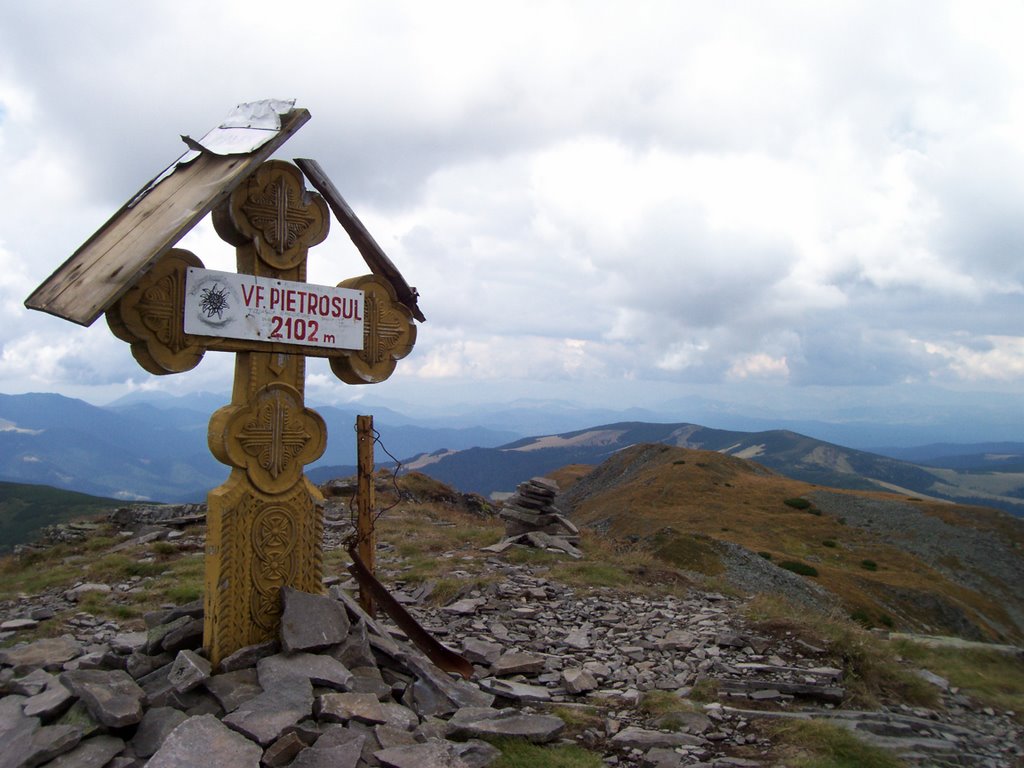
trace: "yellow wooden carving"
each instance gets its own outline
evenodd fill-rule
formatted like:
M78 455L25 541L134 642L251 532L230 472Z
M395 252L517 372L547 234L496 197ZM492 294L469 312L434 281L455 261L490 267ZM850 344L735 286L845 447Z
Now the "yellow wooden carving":
M364 348L331 359L331 368L335 375L344 382L351 384L377 383L386 380L394 371L398 361L410 353L416 341L416 328L413 323L411 311L397 300L393 287L384 279L374 275L367 275L339 282L339 287L356 289L364 291Z
M282 161L270 161L263 164L231 198L228 207L215 211L214 224L222 238L235 245L255 244L260 258L274 269L284 270L304 265L308 248L320 243L326 237L329 226L329 215L327 205L320 196L305 190L302 173L294 166Z
M209 494L208 503L204 644L213 664L240 647L274 637L279 621L279 590L284 584L311 593L322 592L322 495L304 476L304 466L320 457L326 445L326 426L319 415L304 406L304 359L301 355L254 351L237 353L232 402L211 417L208 440L213 455L233 468L227 481ZM305 191L299 170L287 163L272 161L263 165L214 212L214 222L221 237L237 246L238 271L291 281L305 281L307 248L325 239L329 225L326 206L319 196Z
M160 375L194 368L208 348L236 352L232 401L211 416L207 441L216 458L231 468L227 480L208 495L204 645L214 666L238 648L276 637L279 620L279 591L284 585L315 594L323 589L322 496L304 474L304 466L322 456L327 441L324 419L304 405L305 354L329 355L334 374L352 385L384 381L411 350L417 337L410 310L396 300L395 290L385 279L371 275L346 280L339 285L364 291L364 347L361 351L304 348L290 345L186 335L183 330L185 279L189 267L202 267L200 260L186 250L170 251L106 313L114 334L132 344L132 353L146 370ZM261 166L212 212L217 234L235 246L238 272L274 279L305 282L308 249L325 239L329 228L328 208L320 196L305 189L301 172L289 163L270 161Z
M185 278L188 267L203 267L202 262L192 253L183 249L172 249L117 302L106 313L108 325L116 336L131 344L132 354L142 367L149 372L158 375L187 371L195 367L203 357L205 348L184 333L182 320L185 297Z

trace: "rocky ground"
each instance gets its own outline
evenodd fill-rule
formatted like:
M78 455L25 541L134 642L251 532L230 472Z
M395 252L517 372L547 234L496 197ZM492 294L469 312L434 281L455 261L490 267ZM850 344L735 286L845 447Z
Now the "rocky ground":
M19 645L18 635L64 614L85 591L107 591L112 600L139 584L77 585L0 604L0 626L12 646L0 652L0 767L48 765L58 768L169 768L201 765L357 768L376 765L417 768L487 766L497 755L481 738L502 734L538 742L570 741L599 753L606 765L655 768L683 766L753 766L785 764L763 724L778 718L823 718L855 731L861 738L898 752L910 765L1024 766L1024 729L1012 713L980 708L935 675L927 678L941 691L941 706L931 710L896 705L866 712L851 708L842 662L791 633L759 630L744 619L738 599L695 589L682 596L625 595L609 589L578 591L551 578L547 564L516 563L501 555L474 558L455 551L438 554L450 564L448 575L472 583L482 571L497 579L440 607L425 601L429 588L402 585L403 559L386 542L380 546L380 571L401 602L438 638L470 659L476 671L471 682L457 681L435 669L389 622L363 616L339 577L331 578L329 598L287 594L280 643L251 648L214 672L200 655L201 605L169 607L147 616L147 631L132 631L113 621L75 612L45 640ZM134 536L183 537L169 527L138 528ZM650 705L659 696L677 696L680 705L665 713ZM328 548L342 539L344 523L328 524Z

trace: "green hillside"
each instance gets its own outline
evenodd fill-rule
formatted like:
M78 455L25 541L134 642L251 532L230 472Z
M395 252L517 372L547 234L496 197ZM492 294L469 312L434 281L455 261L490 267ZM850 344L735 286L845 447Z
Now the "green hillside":
M104 514L124 503L115 499L103 498L41 485L0 482L0 553L10 551L15 545L31 541L42 527L74 519Z

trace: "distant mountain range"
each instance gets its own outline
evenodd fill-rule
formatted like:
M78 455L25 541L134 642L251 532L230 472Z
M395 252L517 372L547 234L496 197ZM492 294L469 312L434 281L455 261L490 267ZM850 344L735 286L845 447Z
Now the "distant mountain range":
M596 464L629 445L649 442L708 449L756 461L790 477L837 488L897 490L908 494L994 506L1020 514L1024 507L1024 443L944 444L883 449L889 456L849 448L789 430L739 431L716 429L685 423L654 423L655 414L634 409L621 412L580 408L558 401L512 403L490 411L467 411L458 418L417 418L383 407L313 405L328 424L328 451L308 472L315 483L352 473L357 458L353 428L357 413L371 413L382 439L375 458L385 464L393 457L461 490L486 494L512 490L522 480L568 464ZM41 484L122 500L198 501L227 478L228 470L209 453L205 434L211 413L228 402L226 396L204 393L175 397L159 393L138 393L103 408L55 394L0 395L0 480ZM612 417L604 426L561 430L560 425ZM527 425L543 437L525 437Z
M556 435L528 438L495 448L476 448L455 452L447 451L421 456L407 465L461 489L483 494L512 490L520 480L574 464L597 465L624 448L643 443L659 443L686 448L708 450L755 461L790 478L823 486L856 490L883 490L971 505L993 506L1021 515L1024 511L1024 443L999 443L997 451L960 446L958 455L948 446L935 449L941 454L928 466L843 447L783 429L752 433L712 429L692 424L659 424L622 422Z

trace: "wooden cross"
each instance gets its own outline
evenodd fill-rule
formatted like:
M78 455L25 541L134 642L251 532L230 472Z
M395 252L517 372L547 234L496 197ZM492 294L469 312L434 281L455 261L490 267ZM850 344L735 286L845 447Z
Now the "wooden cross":
M212 414L207 440L215 458L232 468L228 480L208 495L204 644L214 665L239 648L275 637L279 621L279 590L283 585L314 593L322 590L322 496L304 474L304 467L324 454L327 436L323 418L304 405L305 357L329 357L332 371L345 383L370 383L385 380L416 342L413 311L399 300L391 281L384 276L368 275L343 281L338 286L363 291L363 349L351 350L273 340L254 340L187 333L183 330L189 269L203 268L200 259L184 249L170 249L105 312L109 326L118 337L130 343L133 355L143 368L154 374L178 373L195 367L208 349L236 352L232 402ZM212 211L218 236L236 247L238 274L304 284L308 249L324 240L330 225L328 206L322 196L305 190L302 172L290 163L271 160L260 166Z

